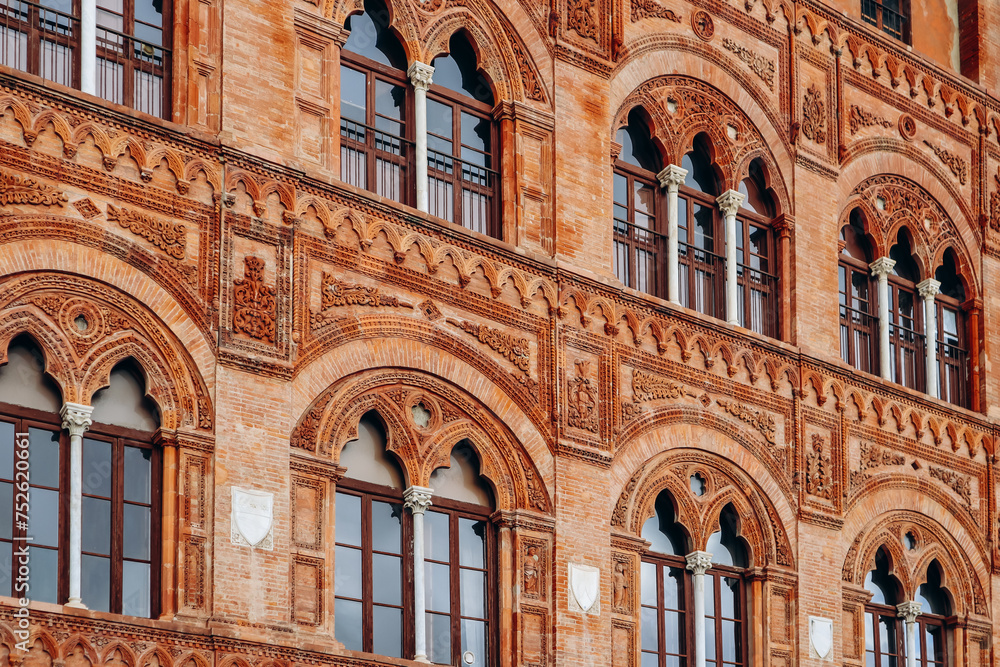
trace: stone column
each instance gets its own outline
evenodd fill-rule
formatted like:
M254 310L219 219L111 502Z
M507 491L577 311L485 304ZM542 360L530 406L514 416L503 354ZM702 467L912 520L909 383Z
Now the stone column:
M928 278L917 285L919 293L923 298L924 305L925 361L926 393L935 398L940 398L937 356L937 330L935 298L939 291L941 283L934 279Z
M92 423L91 416L94 407L73 403L66 403L61 407L62 428L68 430L70 435L70 504L69 517L70 529L69 562L69 598L66 606L85 608L81 596L82 509L82 437Z
M906 626L906 667L917 667L916 635L916 618L920 615L922 604L919 602L912 601L902 603L897 606L898 616L904 619Z
M424 512L431 504L431 497L433 490L425 487L411 486L405 490L403 495L406 507L410 509L413 516L414 605L415 661L428 662L426 644L426 631L424 575Z
M688 171L678 166L671 164L657 174L661 186L667 189L667 255L666 259L667 273L667 298L672 303L680 305L679 294L679 245L678 194L679 185L685 181Z
M725 244L726 270L725 275L726 297L726 316L728 324L739 325L738 302L737 261L736 214L745 199L744 195L734 190L728 190L717 198L717 203L725 218Z
M96 71L97 65L96 32L96 0L82 0L81 7L80 33L81 69L81 91L93 95L97 95Z
M895 265L895 261L887 257L881 257L870 264L870 269L873 275L877 277L878 283L877 293L879 326L879 358L880 366L879 373L882 378L891 381L889 329L888 290L887 277Z
M414 88L415 148L417 209L425 213L429 211L428 200L429 188L427 166L427 112L426 93L432 82L432 77L434 70L432 66L416 61L409 68L407 72Z
M686 556L687 569L693 573L693 600L694 604L693 621L695 631L694 660L695 667L705 667L706 663L705 602L705 588L704 581L705 573L711 566L712 553L701 551L695 551Z

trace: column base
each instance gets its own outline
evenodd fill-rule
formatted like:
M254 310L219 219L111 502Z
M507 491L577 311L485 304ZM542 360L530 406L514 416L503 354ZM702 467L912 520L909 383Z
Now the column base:
M86 605L81 602L83 601L79 598L70 598L64 606L67 607L79 609L87 609Z

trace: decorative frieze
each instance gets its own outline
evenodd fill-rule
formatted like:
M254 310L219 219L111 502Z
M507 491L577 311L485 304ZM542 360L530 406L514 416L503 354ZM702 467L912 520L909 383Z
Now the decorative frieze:
M969 177L969 166L967 162L959 156L944 148L928 141L924 139L924 144L928 146L935 154L950 170L958 179L961 185L965 185Z
M970 478L950 470L939 467L929 466L928 472L932 478L936 479L948 486L958 495L959 495L967 506L971 506L972 500L972 483Z
M578 376L568 381L568 426L596 433L599 431L598 394L596 382L589 377L589 361L576 360L576 364Z
M716 403L728 413L756 429L762 434L767 442L772 445L776 445L776 425L774 417L763 412L752 409L742 403L736 401L717 399Z
M42 183L35 179L11 173L0 171L0 205L34 205L63 207L68 200L67 195L48 185Z
M773 90L774 86L774 79L776 70L774 62L770 60L730 38L725 38L722 42L723 47L727 50L733 53L742 61L763 81L767 84L769 90Z
M813 496L829 500L833 493L832 472L832 463L829 453L825 451L825 440L820 434L812 434L812 450L806 455L806 492Z
M333 307L347 306L396 307L413 308L412 304L407 303L395 297L382 293L378 287L371 287L342 281L330 274L324 272L322 278L322 287L321 306L323 310Z
M886 128L892 127L892 122L860 107L852 104L850 107L849 118L850 133L854 136L862 127L879 126Z
M636 22L648 18L660 18L679 23L681 22L681 17L671 10L661 6L653 0L631 0L631 22Z
M527 338L515 336L481 324L468 321L460 321L449 318L447 322L474 336L482 343L486 345L509 361L522 372L527 373L530 367L530 361L529 342Z
M175 259L184 260L186 252L186 229L184 225L174 223L139 212L113 206L108 203L107 210L107 217L109 221L116 223L122 228L146 240Z

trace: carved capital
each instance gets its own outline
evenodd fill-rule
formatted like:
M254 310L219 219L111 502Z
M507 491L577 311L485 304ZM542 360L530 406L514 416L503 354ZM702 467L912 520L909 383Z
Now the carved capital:
M915 601L909 601L897 605L897 609L898 617L903 618L906 623L914 623L921 612L922 603Z
M707 570L711 567L712 561L712 553L701 551L696 551L686 555L686 567L695 575L704 575Z
M716 202L723 214L727 216L735 216L745 199L745 195L733 190L728 190L717 198Z
M91 415L93 410L92 406L73 403L65 403L60 410L60 415L62 419L62 428L68 430L71 436L81 436L88 430L92 423Z
M434 490L426 487L410 486L403 493L405 507L410 509L413 514L423 514L428 507L432 505L431 498Z
M672 187L675 191L679 185L683 184L688 173L688 171L676 165L671 164L658 173L657 176L661 187L669 189Z
M892 272L896 262L888 257L881 257L870 264L869 267L873 276L883 278Z
M412 84L416 90L420 90L427 91L432 83L432 77L435 67L416 61L407 69L407 74L410 79Z
M933 300L934 297L939 293L941 284L940 282L932 278L928 278L916 285L919 293L925 300L929 299Z

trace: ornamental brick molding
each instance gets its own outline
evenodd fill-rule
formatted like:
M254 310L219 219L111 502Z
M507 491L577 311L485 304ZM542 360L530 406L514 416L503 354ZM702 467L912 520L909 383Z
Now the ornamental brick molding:
M598 37L597 24L594 15L595 10L593 0L568 0L566 5L567 9L567 25L569 29L575 31L582 37L596 41Z
M726 412L758 430L769 444L776 445L776 426L774 417L761 411L755 410L737 401L721 399L716 399L716 403Z
M530 368L530 350L528 338L518 337L484 325L464 320L460 321L448 318L447 322L474 336L480 341L509 361L519 370L527 374Z
M806 490L809 495L830 500L833 492L832 474L832 463L829 453L825 451L826 442L820 434L812 434L812 450L806 456Z
M857 133L862 127L877 126L888 128L892 127L893 123L889 120L875 114L862 108L853 104L850 106L849 119L850 132L852 136Z
M776 70L774 62L758 54L754 51L742 45L730 38L725 38L722 42L723 47L727 50L733 53L743 62L767 85L768 89L773 90Z
M969 165L964 159L950 151L940 146L924 140L924 144L928 146L935 154L950 170L958 179L961 185L965 185L969 177Z
M244 278L234 280L234 304L233 331L267 343L274 343L276 328L276 293L275 288L265 285L263 274L265 266L264 260L253 256L246 256L244 260Z
M940 481L950 487L964 502L967 506L971 506L972 502L972 483L970 477L939 467L931 466L927 468L930 476Z
M387 295L381 292L380 288L348 283L339 279L332 275L324 272L322 276L322 284L321 307L325 310L329 308L341 306L400 307L413 308L411 304L402 301L396 297Z
M0 205L31 205L63 207L68 201L68 196L55 188L34 179L0 170Z
M174 223L139 212L113 206L108 203L107 210L107 217L109 221L116 223L121 227L146 240L175 259L184 260L186 252L186 235L187 231L184 225Z
M589 376L590 363L585 361L576 360L577 376L568 381L568 394L567 398L569 413L567 422L570 427L577 428L595 433L599 432L598 398L598 390L596 384Z
M660 18L679 23L683 20L673 11L663 7L653 0L631 0L630 9L630 19L632 23L648 18Z
M820 89L813 82L803 97L801 129L804 136L818 144L825 144L827 136L826 131L826 125L825 106Z

